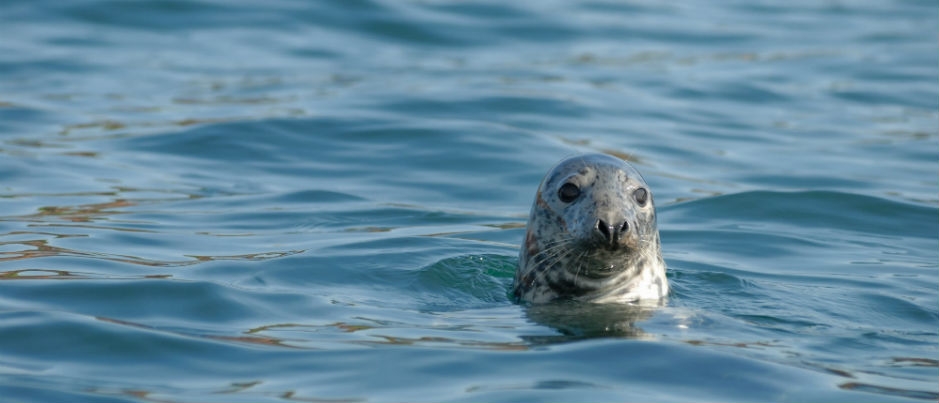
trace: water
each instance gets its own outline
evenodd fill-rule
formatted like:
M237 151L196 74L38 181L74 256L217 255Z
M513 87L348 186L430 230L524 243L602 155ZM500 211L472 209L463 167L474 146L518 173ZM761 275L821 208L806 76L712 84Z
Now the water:
M939 140L939 19L934 1L655 2L651 1L212 1L6 1L0 7L0 324L0 396L3 401L207 402L264 401L935 401L939 396ZM525 307L507 297L529 206L541 175L564 156L598 150L633 160L654 191L673 295L659 308L565 304Z

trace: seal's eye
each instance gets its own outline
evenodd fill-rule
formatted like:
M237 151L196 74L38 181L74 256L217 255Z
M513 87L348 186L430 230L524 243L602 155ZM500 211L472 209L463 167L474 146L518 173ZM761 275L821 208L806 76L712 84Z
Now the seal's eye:
M647 202L648 198L648 193L646 189L642 188L639 188L634 191L633 195L636 201L640 206L644 206Z
M562 185L558 192L558 196L561 201L565 203L569 203L573 201L578 198L581 193L579 187L571 183L566 183Z

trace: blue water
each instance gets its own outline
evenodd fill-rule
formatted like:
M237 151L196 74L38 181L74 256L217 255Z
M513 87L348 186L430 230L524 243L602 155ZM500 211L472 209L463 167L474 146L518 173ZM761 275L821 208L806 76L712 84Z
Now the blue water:
M167 0L5 0L0 12L0 402L550 401L936 401L939 397L939 11L932 1L623 1ZM531 307L513 303L508 294L530 203L541 177L557 160L581 152L606 152L631 160L653 189L673 294L661 308L562 303Z

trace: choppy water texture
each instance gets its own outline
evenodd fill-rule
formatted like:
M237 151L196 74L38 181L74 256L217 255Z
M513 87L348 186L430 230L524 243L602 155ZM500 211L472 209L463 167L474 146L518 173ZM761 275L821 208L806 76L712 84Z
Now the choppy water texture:
M635 1L281 0L63 1L5 0L0 9L0 400L21 402L450 401L932 401L939 399L939 51L939 15L935 1ZM673 294L658 308L561 304L525 307L507 297L530 203L541 176L562 157L597 150L632 160L654 190Z

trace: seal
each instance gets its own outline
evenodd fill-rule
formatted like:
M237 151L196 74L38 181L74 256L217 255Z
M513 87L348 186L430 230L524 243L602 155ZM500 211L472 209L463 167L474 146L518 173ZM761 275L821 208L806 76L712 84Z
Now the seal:
M664 298L669 291L666 275L666 265L662 257L652 193L638 171L624 160L605 154L586 154L565 159L556 165L543 179L536 194L526 227L526 236L519 254L519 264L514 279L513 294L520 302L539 303L561 299L602 303L613 302L624 303Z

